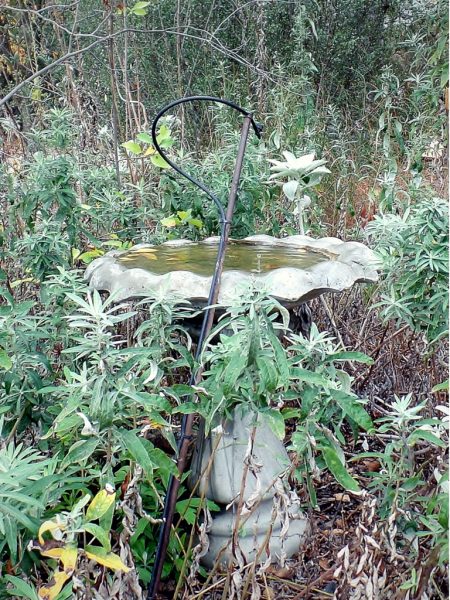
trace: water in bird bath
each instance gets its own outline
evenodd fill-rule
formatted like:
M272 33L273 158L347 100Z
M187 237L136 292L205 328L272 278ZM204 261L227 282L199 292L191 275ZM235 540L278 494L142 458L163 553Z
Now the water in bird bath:
M231 240L228 245L224 263L224 271L240 271L248 273L266 273L273 270L285 267L290 267L300 269L307 269L317 264L338 258L336 254L328 251L304 247L258 243L241 240ZM187 271L202 276L212 276L217 255L217 242L192 242L181 245L175 244L167 244L151 247L138 247L119 256L117 260L120 264L128 269L140 268L152 273L160 275L175 271Z

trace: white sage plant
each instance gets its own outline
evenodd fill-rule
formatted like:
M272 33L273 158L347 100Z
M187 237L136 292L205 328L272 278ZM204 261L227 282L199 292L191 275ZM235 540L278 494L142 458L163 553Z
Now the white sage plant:
M281 184L283 179L288 178L282 185L283 192L288 200L295 203L294 212L298 220L299 233L305 236L304 210L311 205L311 198L303 192L307 189L317 185L325 174L330 173L330 170L324 166L328 162L324 159L315 159L315 154L313 153L297 157L292 153L284 150L283 154L286 159L284 162L274 159L268 159L273 165L270 169L273 173L268 180Z

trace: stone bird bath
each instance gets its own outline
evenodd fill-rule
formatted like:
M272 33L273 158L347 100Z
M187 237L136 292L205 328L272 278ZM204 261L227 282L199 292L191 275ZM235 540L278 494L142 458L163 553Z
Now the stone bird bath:
M357 283L377 281L375 256L369 248L359 242L346 242L330 237L318 239L297 235L279 239L264 235L256 235L240 240L229 240L219 294L219 303L225 306L235 302L240 288L254 282L290 310L326 292L343 292ZM173 295L204 308L208 297L217 251L218 238L209 238L199 242L184 240L171 241L157 246L142 244L123 252L113 251L93 261L85 271L91 288L114 293L117 300L148 296ZM260 423L257 427L252 453L255 461L261 465L258 484L249 477L244 492L244 502L260 491L260 502L239 532L239 546L247 561L267 559L266 552L257 553L262 544L269 548L271 559L292 555L299 550L307 524L299 509L298 499L289 489L284 475L289 465L289 459L283 444L266 425ZM198 484L198 493L202 492L221 507L221 512L214 516L209 533L209 548L201 559L205 566L211 567L218 556L225 563L231 556L230 542L235 522L236 499L239 495L245 458L251 431L255 423L255 415L237 408L233 418L214 429L206 440L199 435L189 478L191 486ZM276 488L281 485L291 498L289 526L287 532L280 521L273 523L272 511ZM216 448L209 477L201 477L214 449ZM267 533L271 526L272 530L268 546Z
M377 281L375 258L371 250L359 242L344 242L336 238L328 237L319 239L298 235L279 239L266 235L254 235L241 240L229 240L219 294L219 303L226 306L236 299L236 291L253 280L287 308L292 308L320 295L325 292L341 292L352 287L356 283ZM115 293L117 300L142 296L159 295L162 289L167 294L191 301L194 305L204 306L208 297L217 250L218 238L212 237L199 242L184 240L169 241L157 246L145 244L140 244L126 251L112 251L88 265L85 276L93 289Z

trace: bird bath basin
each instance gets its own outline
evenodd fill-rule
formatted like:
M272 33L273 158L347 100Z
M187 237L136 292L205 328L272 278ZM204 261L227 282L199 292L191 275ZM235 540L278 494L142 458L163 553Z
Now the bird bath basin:
M318 239L297 235L279 239L264 235L254 235L241 240L230 240L226 254L218 302L227 305L236 300L237 292L252 281L258 282L258 286L290 309L325 292L340 292L359 282L375 282L377 278L375 258L371 250L359 242L344 242L332 237ZM129 298L156 295L161 289L168 295L174 295L200 306L204 305L208 297L217 253L218 238L208 238L200 242L185 240L170 241L157 246L145 244L140 244L124 252L113 251L93 261L86 270L86 278L93 289L115 292L117 300Z
M318 239L297 235L279 239L264 235L255 235L241 240L230 240L227 249L218 300L221 305L229 305L236 301L241 290L253 282L290 309L326 292L342 292L357 283L377 281L376 260L372 251L360 242L346 242L330 237ZM189 301L199 307L205 306L208 298L220 238L209 238L199 242L177 240L158 245L140 244L125 252L113 251L93 261L85 272L91 288L114 293L117 301L136 297L168 295ZM223 508L214 518L209 535L209 548L202 558L202 563L211 568L218 556L225 563L231 558L229 543L235 523L235 500L239 490L250 432L255 423L255 416L247 411L233 416L213 430L206 440L199 435L189 479L191 487L199 483L198 490ZM273 504L277 486L288 486L284 475L289 459L283 444L265 424L258 422L253 453L257 461L262 465L260 479L269 484L262 494L260 503L239 535L240 548L248 560L267 556L257 550L267 543L267 531L271 531L270 552L274 559L281 555L290 556L299 550L308 524L300 512L297 499L291 506L289 530L282 533L283 523L273 521ZM244 491L244 500L255 494L255 483L249 482ZM215 452L208 479L203 474L214 448ZM216 444L218 429L221 437Z

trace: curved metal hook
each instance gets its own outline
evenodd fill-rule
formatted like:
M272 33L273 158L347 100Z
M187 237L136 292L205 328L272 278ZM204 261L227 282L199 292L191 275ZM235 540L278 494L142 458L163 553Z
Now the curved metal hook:
M177 172L196 185L214 201L220 216L220 235L216 261L206 308L196 352L196 360L200 359L204 340L211 328L218 295L226 245L231 224L244 152L250 125L250 123L259 139L262 127L253 120L252 114L232 102L211 96L193 96L177 100L164 107L157 115L152 126L152 137L155 148L168 164ZM226 214L218 197L214 194L204 185L175 164L165 153L158 143L156 134L157 124L160 118L170 109L181 104L198 100L202 100L218 102L229 106L237 110L245 116L231 187ZM166 553L180 479L170 475L164 506L163 517L163 523L160 529L154 564L148 590L147 600L154 600L158 591L164 560ZM188 447L192 438L194 414L183 415L178 443L178 459L177 464L180 476L184 471ZM201 366L198 371L193 371L190 380L190 386L200 381L202 371Z
M252 126L258 138L261 138L262 125L254 121L253 117L251 112L244 109L231 101L212 96L200 95L198 96L190 96L182 98L172 102L159 111L153 122L151 133L154 146L158 152L169 165L177 172L198 187L212 199L219 211L221 224L225 222L225 214L223 206L219 198L201 182L176 165L166 154L157 141L157 136L156 132L158 122L164 114L174 107L186 103L196 101L209 101L224 104L236 110L245 116L250 116Z

